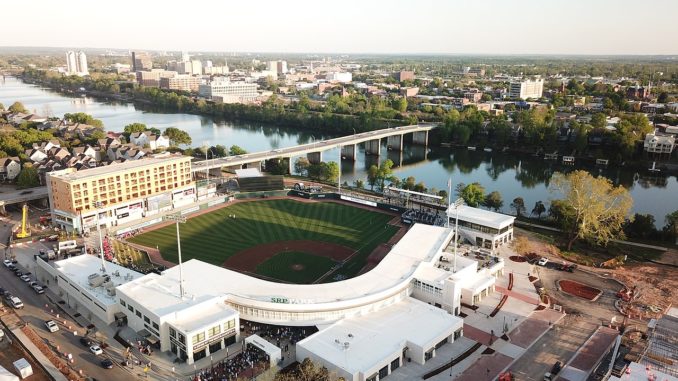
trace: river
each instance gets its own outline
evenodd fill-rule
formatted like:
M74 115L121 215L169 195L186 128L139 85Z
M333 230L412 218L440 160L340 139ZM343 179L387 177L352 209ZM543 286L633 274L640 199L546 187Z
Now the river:
M629 190L634 200L633 212L654 214L658 228L664 226L664 216L678 208L678 179L674 176L653 175L645 171L638 172L625 168L587 168L566 166L528 156L519 157L499 152L468 151L464 149L451 149L432 146L427 149L406 143L402 158L398 153L386 150L384 139L381 158L364 156L364 147L360 147L356 162L342 160L342 182L347 181L350 185L357 179L364 179L366 170L370 165L389 156L396 164L394 171L399 178L413 176L428 187L445 189L448 178L452 178L453 184L479 182L488 192L496 190L502 194L505 203L503 211L510 212L509 205L515 197L523 197L529 212L536 201L540 200L546 202L555 196L548 192L549 180L554 172L586 169L593 173L606 176L616 184L621 184ZM300 130L267 125L216 120L210 117L179 113L146 112L137 108L134 104L103 101L87 97L69 97L35 85L26 84L15 78L8 77L0 83L0 102L7 107L15 101L21 101L32 113L61 116L65 113L84 112L102 120L107 130L121 132L126 124L137 122L162 129L172 126L185 130L192 136L193 146L221 144L225 146L237 145L251 152L269 150L317 141L331 137ZM323 161L337 161L339 157L338 149L323 152Z

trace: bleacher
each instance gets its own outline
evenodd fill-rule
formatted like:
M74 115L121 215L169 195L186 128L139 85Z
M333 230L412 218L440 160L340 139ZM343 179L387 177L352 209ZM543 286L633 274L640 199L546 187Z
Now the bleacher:
M401 215L401 222L408 224L421 223L429 225L438 226L445 226L445 220L444 213L441 214L440 211L433 212L431 211L420 210L410 209Z

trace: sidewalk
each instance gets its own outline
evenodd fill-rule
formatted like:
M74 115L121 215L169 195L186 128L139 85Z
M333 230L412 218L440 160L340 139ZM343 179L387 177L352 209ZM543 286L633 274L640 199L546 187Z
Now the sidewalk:
M31 341L21 330L20 328L11 329L12 333L21 343L35 358L44 368L55 381L69 381L47 358Z

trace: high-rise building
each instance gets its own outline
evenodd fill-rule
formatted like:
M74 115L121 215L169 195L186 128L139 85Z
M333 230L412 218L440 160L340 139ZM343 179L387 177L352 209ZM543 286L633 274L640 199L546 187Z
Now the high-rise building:
M76 55L74 51L69 51L66 53L67 73L70 74L75 74L77 71L77 64Z
M74 51L69 51L66 53L67 73L71 75L81 75L79 76L89 75L86 54L81 51L76 52Z
M513 99L537 99L542 97L544 80L540 78L533 80L525 80L518 82L511 82L509 89L509 97Z
M151 56L145 52L132 52L132 67L133 71L151 70L153 65Z
M147 87L160 87L160 78L166 78L173 77L177 75L177 71L168 71L161 69L152 69L149 71L136 71L137 82L139 85Z
M267 67L268 71L275 72L278 74L284 74L288 72L287 62L285 61L280 60L278 61L269 61L267 65Z
M415 75L414 71L402 71L395 73L395 79L400 82L402 82L408 80L413 80L415 79Z

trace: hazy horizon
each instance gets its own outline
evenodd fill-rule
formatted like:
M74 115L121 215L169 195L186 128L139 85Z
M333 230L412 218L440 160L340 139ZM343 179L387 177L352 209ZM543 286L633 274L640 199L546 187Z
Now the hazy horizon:
M294 0L283 3L265 0L256 3L205 1L200 8L182 8L175 4L121 0L106 7L83 0L65 0L58 2L40 0L4 3L3 9L5 16L0 31L6 37L4 47L27 47L212 52L307 54L440 55L575 55L591 56L640 55L677 55L678 45L673 40L678 33L678 24L672 18L678 14L678 2L667 0L648 0L640 5L630 0L574 0L566 2L545 2L538 0L490 0L479 2L422 0L366 1L348 0L338 3L319 3L308 0Z

